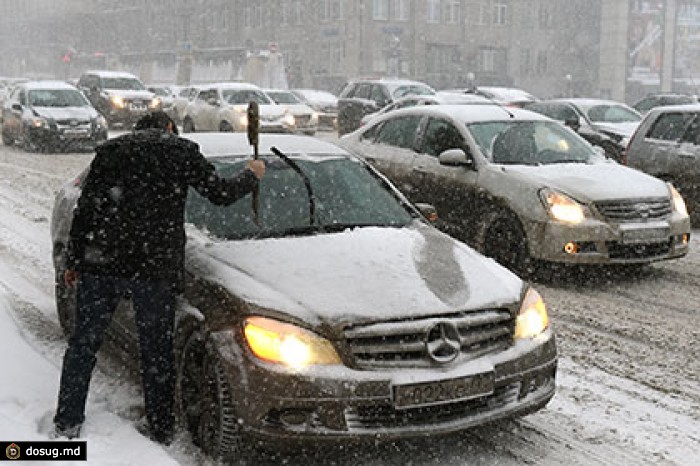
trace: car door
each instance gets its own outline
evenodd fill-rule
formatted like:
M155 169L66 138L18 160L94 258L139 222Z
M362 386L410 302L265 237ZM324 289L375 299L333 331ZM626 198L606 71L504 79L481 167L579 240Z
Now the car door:
M199 91L196 98L188 105L187 116L192 120L197 131L212 131L216 130L211 126L212 118L211 114L216 112L217 108L211 105L212 99L217 99L217 93L216 89L204 89Z
M20 101L20 95L24 95L22 88L16 87L11 93L5 102L3 109L3 133L13 138L17 138L21 132L22 104Z
M421 119L421 115L404 115L389 119L379 126L371 146L364 154L366 160L371 163L380 171L390 178L396 186L412 199L415 192L413 169L413 160L416 154L414 150L416 142L416 138Z
M477 186L478 173L473 163L471 167L445 165L440 163L439 154L451 149L462 149L471 160L471 151L463 135L454 122L444 118L434 117L427 117L422 124L421 136L413 162L412 175L414 189L413 200L417 202L428 202L435 206L447 232L464 239L469 237L475 223L479 193Z
M678 172L675 178L678 189L686 200L690 201L694 204L700 201L700 112L695 112L686 125L686 128L679 142L678 150L676 153L677 159Z

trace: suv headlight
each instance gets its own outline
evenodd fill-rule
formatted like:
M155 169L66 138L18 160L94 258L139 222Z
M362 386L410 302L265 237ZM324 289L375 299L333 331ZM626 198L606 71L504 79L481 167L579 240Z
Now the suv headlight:
M549 318L544 301L538 292L532 288L529 288L526 293L517 316L514 336L516 340L536 337L545 331L549 326Z
M302 369L310 365L332 365L341 364L341 360L330 341L310 331L294 325L263 317L250 317L245 320L244 327L244 335L247 343L255 356L266 361L282 364L294 369Z
M149 105L150 108L152 109L156 109L160 107L161 103L161 99L158 97L154 97L151 101Z
M540 190L540 198L545 208L552 219L572 224L578 224L585 220L589 213L587 208L569 196L560 192L547 188Z
M102 128L107 128L108 124L106 119L104 116L100 115L98 115L95 119L96 126Z
M29 120L29 123L32 127L37 128L48 128L49 126L48 121L45 119L41 117L34 117Z
M667 182L667 185L669 189L672 201L672 206L675 211L683 216L688 216L687 208L684 199L672 184Z
M126 104L124 100L121 96L115 95L114 95L110 97L110 101L114 107L119 108L124 108Z

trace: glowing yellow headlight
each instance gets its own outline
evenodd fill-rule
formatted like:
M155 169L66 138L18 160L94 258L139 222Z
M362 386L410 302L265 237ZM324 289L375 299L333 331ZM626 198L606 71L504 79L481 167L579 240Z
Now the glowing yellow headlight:
M684 200L680 194L671 183L667 183L670 191L673 203L674 210L680 214L684 216L688 216L687 208Z
M151 101L149 105L149 106L151 109L155 109L159 107L161 104L161 99L158 97L154 97Z
M124 99L120 96L111 96L110 99L113 105L118 108L123 108L125 107L125 103Z
M570 197L566 195L556 191L548 189L543 189L540 194L549 214L553 219L568 223L576 224L580 223L584 220L586 215L581 204Z
M280 363L295 369L302 369L310 365L325 365L342 364L339 356L329 341L305 329L275 320L261 317L252 317L245 320L244 334L251 351L259 358L271 362Z
M538 292L531 288L527 292L523 300L516 320L515 339L522 339L535 337L545 331L549 325L549 320L548 315L544 301Z

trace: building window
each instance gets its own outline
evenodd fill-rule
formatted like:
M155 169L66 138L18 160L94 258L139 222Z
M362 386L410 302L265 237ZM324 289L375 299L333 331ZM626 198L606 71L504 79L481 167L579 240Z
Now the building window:
M520 49L520 75L524 77L532 75L532 64L531 49Z
M426 16L426 21L429 23L439 23L441 18L440 17L440 0L426 0L427 9Z
M479 49L479 59L478 68L480 72L488 74L501 74L505 75L507 72L507 54L506 49L500 48L484 47Z
M253 24L252 18L253 14L252 7L250 6L246 6L244 10L244 27L252 27L252 22Z
M319 17L319 21L324 22L342 19L342 4L341 0L321 0L319 9L318 13Z
M280 9L280 24L281 26L285 26L289 24L290 12L290 5L286 2L281 2Z
M383 50L378 48L373 49L373 72L378 73L385 73L387 69L387 61L384 54Z
M393 0L393 7L394 19L397 21L408 21L410 18L410 0Z
M485 25L489 24L490 14L490 0L480 0L478 3L477 17L476 15L478 25Z
M507 19L507 15L508 5L507 0L495 0L493 4L494 20L493 19L494 24L500 25L504 25L508 24Z
M389 20L389 0L373 0L373 20Z
M546 51L539 51L537 57L536 71L538 75L542 76L547 74L548 70L548 59Z
M445 19L446 23L453 24L459 24L461 15L461 0L449 0L446 5Z
M303 24L303 19L304 15L303 6L301 0L296 0L293 6L294 24L299 25Z
M336 20L340 20L344 18L343 11L343 0L330 0L331 5L330 10L331 19Z

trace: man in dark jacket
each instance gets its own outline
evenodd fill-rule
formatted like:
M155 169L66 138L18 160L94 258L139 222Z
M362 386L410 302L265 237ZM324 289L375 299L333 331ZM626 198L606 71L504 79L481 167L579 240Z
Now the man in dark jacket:
M164 112L153 112L138 122L133 132L110 140L98 147L74 214L67 254L67 269L64 276L67 287L77 286L77 307L74 328L64 357L53 437L78 437L82 426L88 389L98 350L117 304L126 294L130 295L135 312L141 358L141 372L150 438L168 444L172 438L174 423L172 410L175 374L173 348L175 290L183 272L185 238L184 208L189 186L216 204L229 205L252 191L265 173L263 161L250 160L246 170L231 179L220 178L199 151L197 144L178 137L176 126Z

